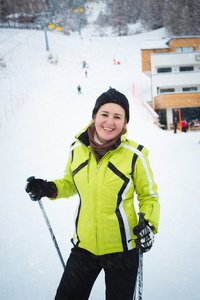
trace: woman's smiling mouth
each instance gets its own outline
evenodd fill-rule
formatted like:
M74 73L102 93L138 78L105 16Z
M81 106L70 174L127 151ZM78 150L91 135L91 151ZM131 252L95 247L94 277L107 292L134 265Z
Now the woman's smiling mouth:
M103 127L104 131L106 131L110 132L114 131L114 129L105 127Z

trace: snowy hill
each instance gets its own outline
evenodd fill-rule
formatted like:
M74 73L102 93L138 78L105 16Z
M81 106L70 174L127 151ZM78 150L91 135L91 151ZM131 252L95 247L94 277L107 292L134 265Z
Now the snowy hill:
M192 132L173 134L173 132L164 131L152 125L152 121L143 110L138 100L133 99L132 87L133 83L137 86L137 98L144 96L147 101L150 97L150 81L141 71L140 45L149 38L161 38L166 35L163 29L128 37L92 37L87 30L82 30L82 38L76 33L66 36L59 32L48 32L49 52L45 50L44 32L22 30L0 29L0 55L7 67L0 67L0 180L1 186L0 233L0 300L42 300L53 299L63 271L38 204L30 200L24 189L26 178L32 175L49 180L62 177L68 156L69 145L74 141L74 135L90 122L92 110L97 97L111 86L122 92L128 97L131 107L131 119L128 126L129 138L146 146L150 152L149 156L155 179L159 188L161 208L160 230L153 249L144 256L144 300L198 300L200 291L199 284L200 266L198 232L200 226L199 215L199 196L200 134ZM70 241L73 233L73 216L76 208L77 198L63 199L55 201L44 199L43 203L65 261L67 259L72 245ZM104 280L102 272L95 284L90 300L104 300ZM82 63L84 59L88 65L88 77L86 78ZM78 83L82 88L82 95L77 94ZM51 54L58 64L51 63L50 54ZM121 64L114 65L113 58Z

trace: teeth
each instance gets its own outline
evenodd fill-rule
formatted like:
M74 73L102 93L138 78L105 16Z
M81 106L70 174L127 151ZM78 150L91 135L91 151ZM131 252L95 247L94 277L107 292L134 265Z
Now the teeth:
M112 131L114 129L106 128L104 126L104 129L108 131Z

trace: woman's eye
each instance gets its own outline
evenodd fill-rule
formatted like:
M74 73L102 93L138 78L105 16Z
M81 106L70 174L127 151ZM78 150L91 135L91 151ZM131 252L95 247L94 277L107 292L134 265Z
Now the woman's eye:
M102 116L107 117L109 115L106 114L102 114Z

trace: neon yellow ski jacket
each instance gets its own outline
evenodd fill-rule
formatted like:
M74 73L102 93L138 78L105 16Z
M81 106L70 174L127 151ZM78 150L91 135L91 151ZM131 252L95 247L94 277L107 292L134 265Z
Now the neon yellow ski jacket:
M106 153L98 163L90 146L86 127L83 132L79 133L76 137L76 141L70 146L70 156L66 168L65 178L54 180L58 190L57 197L51 200L59 198L68 198L77 193L79 197L79 202L75 219L75 229L73 239L73 243L79 247L87 250L96 255L102 255L111 253L127 251L135 248L133 229L138 223L137 216L134 206L134 192L136 192L139 203L139 211L145 213L145 217L154 227L154 232L158 233L159 213L160 208L158 200L157 186L154 180L148 159L148 150L142 146L128 139L123 135L121 139L114 149Z

